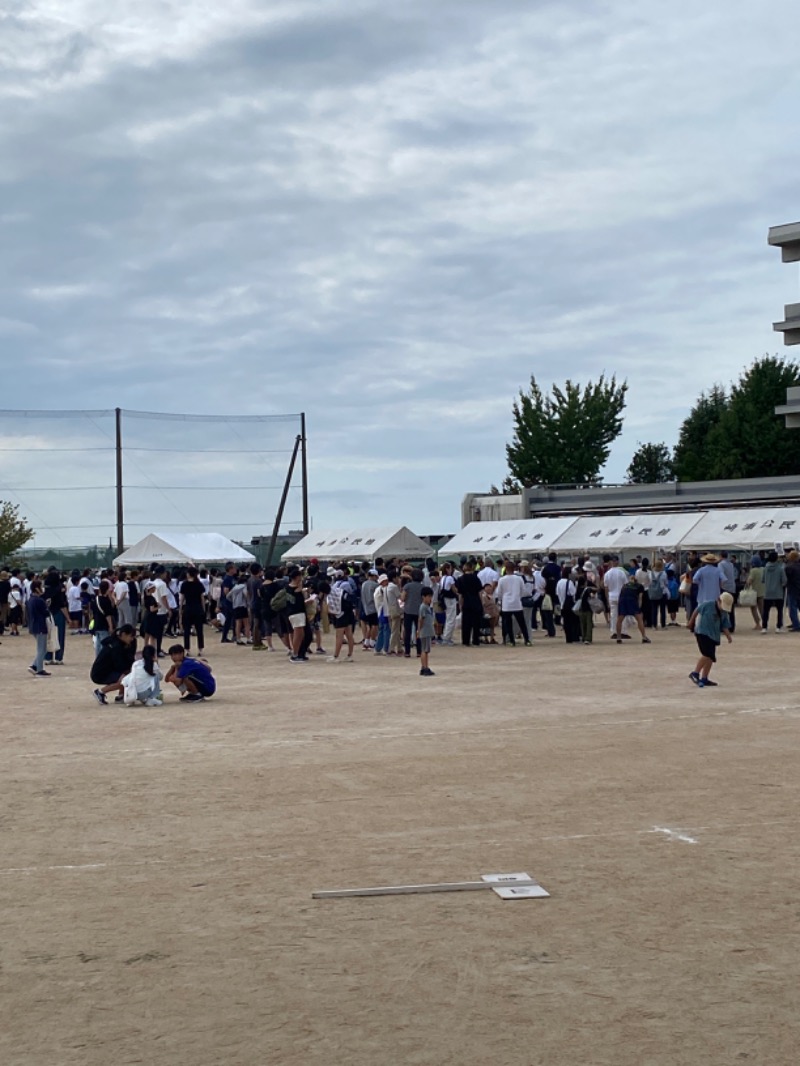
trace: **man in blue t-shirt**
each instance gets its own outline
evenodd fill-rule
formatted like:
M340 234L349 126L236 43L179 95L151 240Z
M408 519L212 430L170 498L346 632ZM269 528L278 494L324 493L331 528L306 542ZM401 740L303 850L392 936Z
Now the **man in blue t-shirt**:
M204 661L188 657L182 645L174 645L169 648L169 655L173 663L165 677L165 683L173 683L181 691L185 693L181 698L181 702L198 702L210 697L216 692L216 683L210 668Z

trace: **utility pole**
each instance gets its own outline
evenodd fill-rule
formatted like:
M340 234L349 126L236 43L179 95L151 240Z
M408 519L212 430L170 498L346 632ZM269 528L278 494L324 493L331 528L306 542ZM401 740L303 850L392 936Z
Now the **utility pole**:
M309 521L308 490L307 453L306 418L305 413L301 413L301 465L302 487L302 508L303 534L306 535L310 532Z
M116 514L117 536L117 551L119 555L125 551L124 532L122 469L122 411L118 406L115 410L116 442Z

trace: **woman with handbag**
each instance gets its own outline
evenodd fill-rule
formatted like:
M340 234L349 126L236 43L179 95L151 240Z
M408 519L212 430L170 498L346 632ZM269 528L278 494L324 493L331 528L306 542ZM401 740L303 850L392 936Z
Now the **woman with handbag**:
M745 581L745 586L740 595L739 601L741 606L750 608L754 623L754 629L758 630L762 629L762 622L764 607L764 564L759 554L755 553L752 557L749 572Z

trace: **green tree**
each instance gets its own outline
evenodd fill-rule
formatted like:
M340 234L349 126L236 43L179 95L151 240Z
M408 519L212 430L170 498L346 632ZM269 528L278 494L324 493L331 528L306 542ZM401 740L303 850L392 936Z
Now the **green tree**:
M0 558L4 559L11 556L29 540L34 534L33 529L28 526L25 520L19 517L19 507L6 501L0 501Z
M709 436L718 424L728 407L728 398L723 386L716 385L707 393L702 393L689 414L682 424L677 445L674 452L673 462L674 476L681 481L694 481L707 480L714 476L709 473Z
M785 403L787 388L800 384L800 365L794 360L765 355L744 371L736 384L732 386L727 405L718 422L709 433L707 441L707 479L740 478L754 478L799 474L800 470L800 433L796 430L787 429L783 418L775 415L775 407Z
M632 484L642 484L670 482L674 479L672 455L665 443L643 443L639 442L639 447L633 456L627 471L627 483Z
M514 436L506 451L511 478L527 486L538 484L594 484L598 482L600 471L608 459L611 444L620 435L627 385L624 381L619 387L614 376L607 382L603 374L597 383L590 382L584 387L567 380L563 389L553 385L552 395L544 396L533 376L528 393L520 390L519 399L513 406Z

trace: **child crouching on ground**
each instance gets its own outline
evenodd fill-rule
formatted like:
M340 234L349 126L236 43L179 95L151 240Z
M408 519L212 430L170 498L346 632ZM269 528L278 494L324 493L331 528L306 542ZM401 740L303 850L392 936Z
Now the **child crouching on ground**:
M694 632L700 653L700 657L694 671L690 672L689 677L699 687L717 687L717 683L709 679L709 673L716 660L716 648L721 644L721 634L725 633L728 643L732 643L731 626L729 613L733 606L733 596L725 591L717 601L710 601L699 605L692 614L687 627Z
M123 702L130 707L138 701L147 706L158 706L162 705L161 686L162 673L156 658L156 647L147 645L142 652L142 658L134 662L130 672L120 680L123 687Z
M164 683L172 683L184 694L181 698L181 702L198 702L210 697L216 692L216 683L208 664L200 660L187 657L182 645L172 645L168 652L173 664L168 671Z
M422 600L419 610L417 630L421 646L421 676L434 676L434 672L429 667L429 655L435 631L434 619L435 613L432 605L433 591L430 587L424 587L421 591Z

